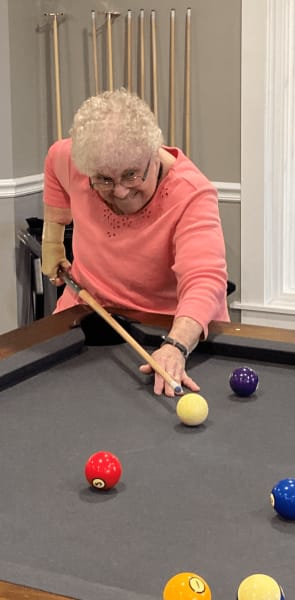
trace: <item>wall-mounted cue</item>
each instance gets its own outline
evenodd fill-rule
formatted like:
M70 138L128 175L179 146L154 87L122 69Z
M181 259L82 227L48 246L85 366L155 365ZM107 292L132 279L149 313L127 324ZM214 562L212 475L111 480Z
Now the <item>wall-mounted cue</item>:
M61 269L57 275L64 281L64 283L73 289L78 296L108 323L153 369L157 373L169 384L176 394L181 394L183 391L182 386L173 379L154 359L118 322L113 318L111 314L94 299L87 290L81 288L72 278L68 273Z
M152 108L156 118L158 121L158 97L157 74L157 56L156 33L156 11L151 9L151 47L152 69L152 94L153 104Z
M93 59L94 78L95 84L95 92L97 96L99 92L98 73L97 49L97 36L96 19L96 15L95 10L91 10L92 26L92 37Z
M56 113L57 139L62 139L62 125L61 102L60 79L59 51L58 26L58 16L62 16L64 13L44 13L45 16L49 16L53 18L53 44L54 60L55 82Z
M106 13L106 22L107 44L107 50L108 70L108 89L109 91L113 91L113 64L112 41L112 14L113 13L110 12Z
M190 140L191 142L190 133L191 135L190 129L191 125L190 124L191 106L190 108L191 94L191 8L187 8L186 14L186 18L185 55L185 152L188 157L190 156Z
M127 15L127 88L128 92L132 92L132 11L128 8Z
M108 90L112 92L114 88L113 65L113 51L112 34L112 30L113 18L119 16L121 12L113 11L107 11L106 14L106 23L107 45L107 49L108 71Z
M142 99L144 99L145 91L145 45L144 24L145 16L144 9L140 9L139 18L139 29L140 51L140 77L139 94Z
M170 104L169 117L169 146L175 146L175 9L170 9L170 48L169 71L170 72L169 79L169 86L170 90L169 97Z

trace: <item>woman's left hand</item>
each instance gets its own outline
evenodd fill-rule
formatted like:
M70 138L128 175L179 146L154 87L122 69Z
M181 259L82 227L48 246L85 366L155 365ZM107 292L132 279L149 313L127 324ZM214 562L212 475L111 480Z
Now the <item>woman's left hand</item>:
M185 370L185 358L179 349L171 345L166 344L161 347L152 353L152 355L155 360L176 382L186 387L193 392L197 392L201 389L192 378L188 376ZM155 373L154 388L154 392L157 396L164 392L166 396L173 397L175 393L172 387L166 382L163 379L158 373ZM152 373L153 371L152 367L148 364L140 365L140 371L147 374Z

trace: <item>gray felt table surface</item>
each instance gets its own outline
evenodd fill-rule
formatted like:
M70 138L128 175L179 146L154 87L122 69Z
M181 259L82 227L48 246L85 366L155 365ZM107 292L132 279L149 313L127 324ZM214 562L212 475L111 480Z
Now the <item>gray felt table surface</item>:
M161 600L163 587L171 576L181 571L193 571L205 578L210 586L214 600L235 600L238 585L244 577L256 572L269 574L281 583L288 600L294 597L295 523L283 521L274 513L269 501L270 488L280 479L295 476L295 420L294 367L248 360L247 364L259 372L260 386L256 394L248 399L237 399L229 390L228 379L231 370L243 364L238 359L192 354L187 365L190 372L199 383L209 405L209 417L205 424L197 428L187 428L180 424L175 413L175 399L153 396L151 381L138 373L139 359L130 348L124 344L113 347L93 347L31 378L0 393L0 535L0 578L85 600ZM121 480L114 490L102 494L90 489L84 477L84 465L89 455L102 449L114 452L122 461L123 473Z

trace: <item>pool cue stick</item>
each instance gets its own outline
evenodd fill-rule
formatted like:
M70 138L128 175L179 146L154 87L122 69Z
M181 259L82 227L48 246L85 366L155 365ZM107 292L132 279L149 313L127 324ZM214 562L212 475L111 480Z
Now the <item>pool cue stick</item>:
M128 8L127 15L127 88L128 92L132 92L132 11Z
M169 144L174 147L175 143L175 9L170 9L170 57L169 62L170 70L169 68L170 74L169 82L170 84L170 100L169 123Z
M177 383L155 360L124 328L113 318L111 314L94 299L87 290L81 288L65 270L61 269L58 271L58 275L64 282L64 283L74 290L77 295L109 324L153 369L157 373L165 380L177 394L181 394L183 392L181 384Z
M188 157L190 156L190 121L191 109L190 105L191 87L191 8L187 8L186 15L186 29L185 52L185 152Z
M92 37L93 59L94 76L95 84L95 92L97 96L99 92L98 74L98 70L97 51L97 36L96 19L96 15L95 10L91 10L92 24Z
M63 13L44 13L45 16L53 17L53 43L54 59L55 81L56 112L57 132L57 139L62 139L62 127L61 104L60 77L59 56L58 26L58 21L57 17L63 15Z
M173 380L169 375L138 343L112 316L109 312L108 312L99 304L92 297L86 290L82 290L69 274L65 271L60 269L58 275L66 284L70 287L97 313L115 329L123 339L129 343L140 356L172 387L177 394L181 394L183 391L181 385ZM21 230L17 232L18 239L25 245L26 245L34 255L40 259L42 255L41 244L38 240L31 235L28 231Z
M157 57L156 34L156 11L151 9L151 35L152 57L152 82L153 104L153 111L157 120L158 120L158 97L157 74Z
M57 14L55 12L53 20L53 29L54 51L55 74L56 88L56 104L57 126L57 135L58 139L62 139L62 126L61 107L61 103L60 80L59 55L58 30Z
M145 88L144 84L145 78L145 63L144 40L144 18L145 16L144 9L140 9L139 23L140 43L140 96L143 100L144 98Z
M113 91L113 63L112 42L112 12L108 12L106 13L107 23L107 40L108 62L108 89L109 91Z

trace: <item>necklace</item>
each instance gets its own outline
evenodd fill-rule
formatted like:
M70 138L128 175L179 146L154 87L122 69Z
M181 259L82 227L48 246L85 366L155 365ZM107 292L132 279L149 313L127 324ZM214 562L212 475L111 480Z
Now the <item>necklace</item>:
M161 161L159 168L156 184L153 194L151 197L144 206L146 206L153 198L157 190L161 180L163 172L163 165Z
M163 165L161 161L158 174L157 179L155 191L158 187L163 173Z

